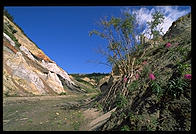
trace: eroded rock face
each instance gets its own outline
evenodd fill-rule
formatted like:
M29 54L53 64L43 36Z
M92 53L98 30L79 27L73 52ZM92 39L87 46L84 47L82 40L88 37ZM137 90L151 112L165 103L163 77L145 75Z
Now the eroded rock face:
M15 46L15 43L14 42L7 34L3 33L3 35L8 41L9 39L10 44L13 46Z
M25 46L20 46L20 50L24 52L31 60L35 61L35 59L29 51Z
M60 75L62 77L67 80L71 83L74 84L72 80L71 82L71 79L70 79L68 74L63 70L61 69L54 63L44 62L46 61L42 60L42 64L41 65L46 68L50 71Z
M37 89L38 93L35 94L44 94L46 93L44 89L44 86L42 80L38 77L36 73L34 73L28 65L23 57L21 52L17 52L14 58L10 59L6 61L7 66L8 66L12 69L13 73L12 73L13 75L25 80L30 83L34 84L36 89Z
M61 82L56 74L57 73L52 73L49 71L47 78L47 82L50 87L56 92L59 94L63 92L65 92L65 91Z
M80 90L74 82L70 79L68 74L53 61L28 38L24 35L23 31L19 28L4 15L4 25L11 25L3 28L8 32L13 35L11 38L7 34L3 33L3 73L4 71L3 78L3 92L4 96L22 96L43 95L51 95L63 93L67 90L71 90L78 91ZM64 89L65 84L70 89ZM12 32L13 29L18 32L12 33ZM20 46L16 46L16 42L20 44ZM12 39L13 37L14 35L15 39ZM8 28L13 27L10 29Z

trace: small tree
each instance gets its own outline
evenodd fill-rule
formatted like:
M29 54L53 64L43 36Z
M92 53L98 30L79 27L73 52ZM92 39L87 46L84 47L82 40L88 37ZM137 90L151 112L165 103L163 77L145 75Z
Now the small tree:
M136 22L135 16L125 11L121 17L112 17L109 19L105 18L100 20L99 25L100 27L101 25L101 29L100 31L94 30L89 33L90 36L94 34L99 36L104 39L108 40L107 49L109 51L102 51L102 54L106 55L107 59L107 62L114 67L118 68L121 75L129 75L133 74L133 69L131 69L132 64L134 64L134 60L131 54L134 51L136 42L135 34L136 28L137 23Z
M102 18L98 24L99 28L99 30L94 30L89 33L90 36L94 34L99 36L107 41L107 47L106 51L104 50L99 51L107 57L107 59L108 63L113 67L113 71L114 71L120 74L121 76L119 80L112 84L112 86L108 88L109 89L96 99L95 100L100 103L104 105L104 109L111 108L110 106L115 106L116 101L115 101L117 96L116 93L120 92L125 98L128 93L129 93L127 86L127 85L132 79L131 79L137 71L136 64L140 64L139 61L145 54L145 50L138 53L138 50L140 50L140 47L137 47L136 36L140 34L139 32L142 27L138 26L138 24L135 15L128 12L124 12L121 17ZM151 26L153 35L155 32L152 30L156 30L156 21L151 23L154 24Z
M160 36L163 32L162 33L162 28L159 29L158 26L163 23L164 19L164 16L161 12L157 11L156 12L152 14L152 21L148 22L147 23L149 27L150 31L150 35L153 41L156 41Z

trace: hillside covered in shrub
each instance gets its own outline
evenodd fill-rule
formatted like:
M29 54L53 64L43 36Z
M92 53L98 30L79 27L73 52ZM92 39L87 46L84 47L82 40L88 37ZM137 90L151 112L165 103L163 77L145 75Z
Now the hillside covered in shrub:
M115 108L117 109L113 112L109 120L102 125L96 128L95 130L105 130L140 131L152 131L159 130L163 131L174 130L185 130L187 131L191 129L191 77L192 79L191 70L191 61L192 57L191 50L191 13L189 13L174 22L165 35L161 36L161 39L158 39L154 45L149 41L139 45L129 58L131 61L135 60L132 68L134 73L131 76L126 73L122 74L111 75L110 84L108 84L106 89L101 95L94 99L94 103L102 107L104 112L107 112Z

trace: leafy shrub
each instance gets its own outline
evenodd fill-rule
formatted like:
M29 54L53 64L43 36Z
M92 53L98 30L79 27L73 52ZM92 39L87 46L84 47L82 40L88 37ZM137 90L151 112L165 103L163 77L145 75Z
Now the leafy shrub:
M151 131L155 131L157 126L158 126L158 122L156 118L151 118L150 121L151 122L147 124L147 130Z
M99 103L97 101L95 102L94 102L93 106L98 108L98 110L102 111L103 110L103 106Z
M98 103L97 107L101 112L103 110L103 106L102 105Z
M136 65L142 64L140 63L144 60L140 58L138 58L135 62Z
M152 91L159 97L162 95L163 91L163 90L160 85L159 82L155 81L152 81L151 84Z
M116 106L119 108L124 108L128 103L128 101L125 96L120 93L117 95L116 104Z
M137 120L137 115L133 115L135 114L133 112L129 112L128 114L129 116L130 122L136 122Z
M121 131L130 131L130 129L128 125L124 125L121 129Z
M176 98L177 96L178 98L187 86L188 88L188 84L186 80L179 78L175 78L177 79L170 80L168 83L168 90L170 94Z
M126 118L127 117L125 113L123 111L120 115L121 118Z
M128 89L130 92L136 90L134 89L138 89L139 85L139 82L137 80L133 81L129 86L128 84Z
M191 64L186 63L188 64L182 64L178 63L177 70L178 70L180 74L190 74L191 72Z
M99 93L94 95L90 98L92 99L96 98L96 97L101 95L101 92L97 92Z
M148 75L150 70L150 66L144 66L141 76L142 77L146 78Z
M71 124L73 124L74 130L78 131L80 127L80 122L75 121Z

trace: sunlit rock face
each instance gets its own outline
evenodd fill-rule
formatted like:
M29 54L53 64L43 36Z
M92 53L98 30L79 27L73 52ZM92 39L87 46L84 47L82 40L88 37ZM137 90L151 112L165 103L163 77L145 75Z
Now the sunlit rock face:
M65 79L71 82L72 83L73 83L69 77L69 76L65 71L61 69L54 63L44 62L46 61L42 60L42 64L41 65L46 68L48 69L48 70L60 75L61 76Z
M53 61L26 36L16 24L12 22L4 15L4 21L3 44L3 92L4 96L22 96L45 95L57 95L64 92L67 92L67 90L79 92L80 90L74 82L70 79L68 74ZM14 29L17 32L13 32ZM66 85L66 88L63 87Z
M63 92L65 92L63 86L56 73L52 73L49 71L47 78L47 80L46 80L48 84L53 90L59 94Z
M20 46L20 50L24 52L31 60L35 61L35 59L29 51L25 46Z
M15 43L14 42L7 34L3 33L3 36L9 41L12 46L15 46Z

